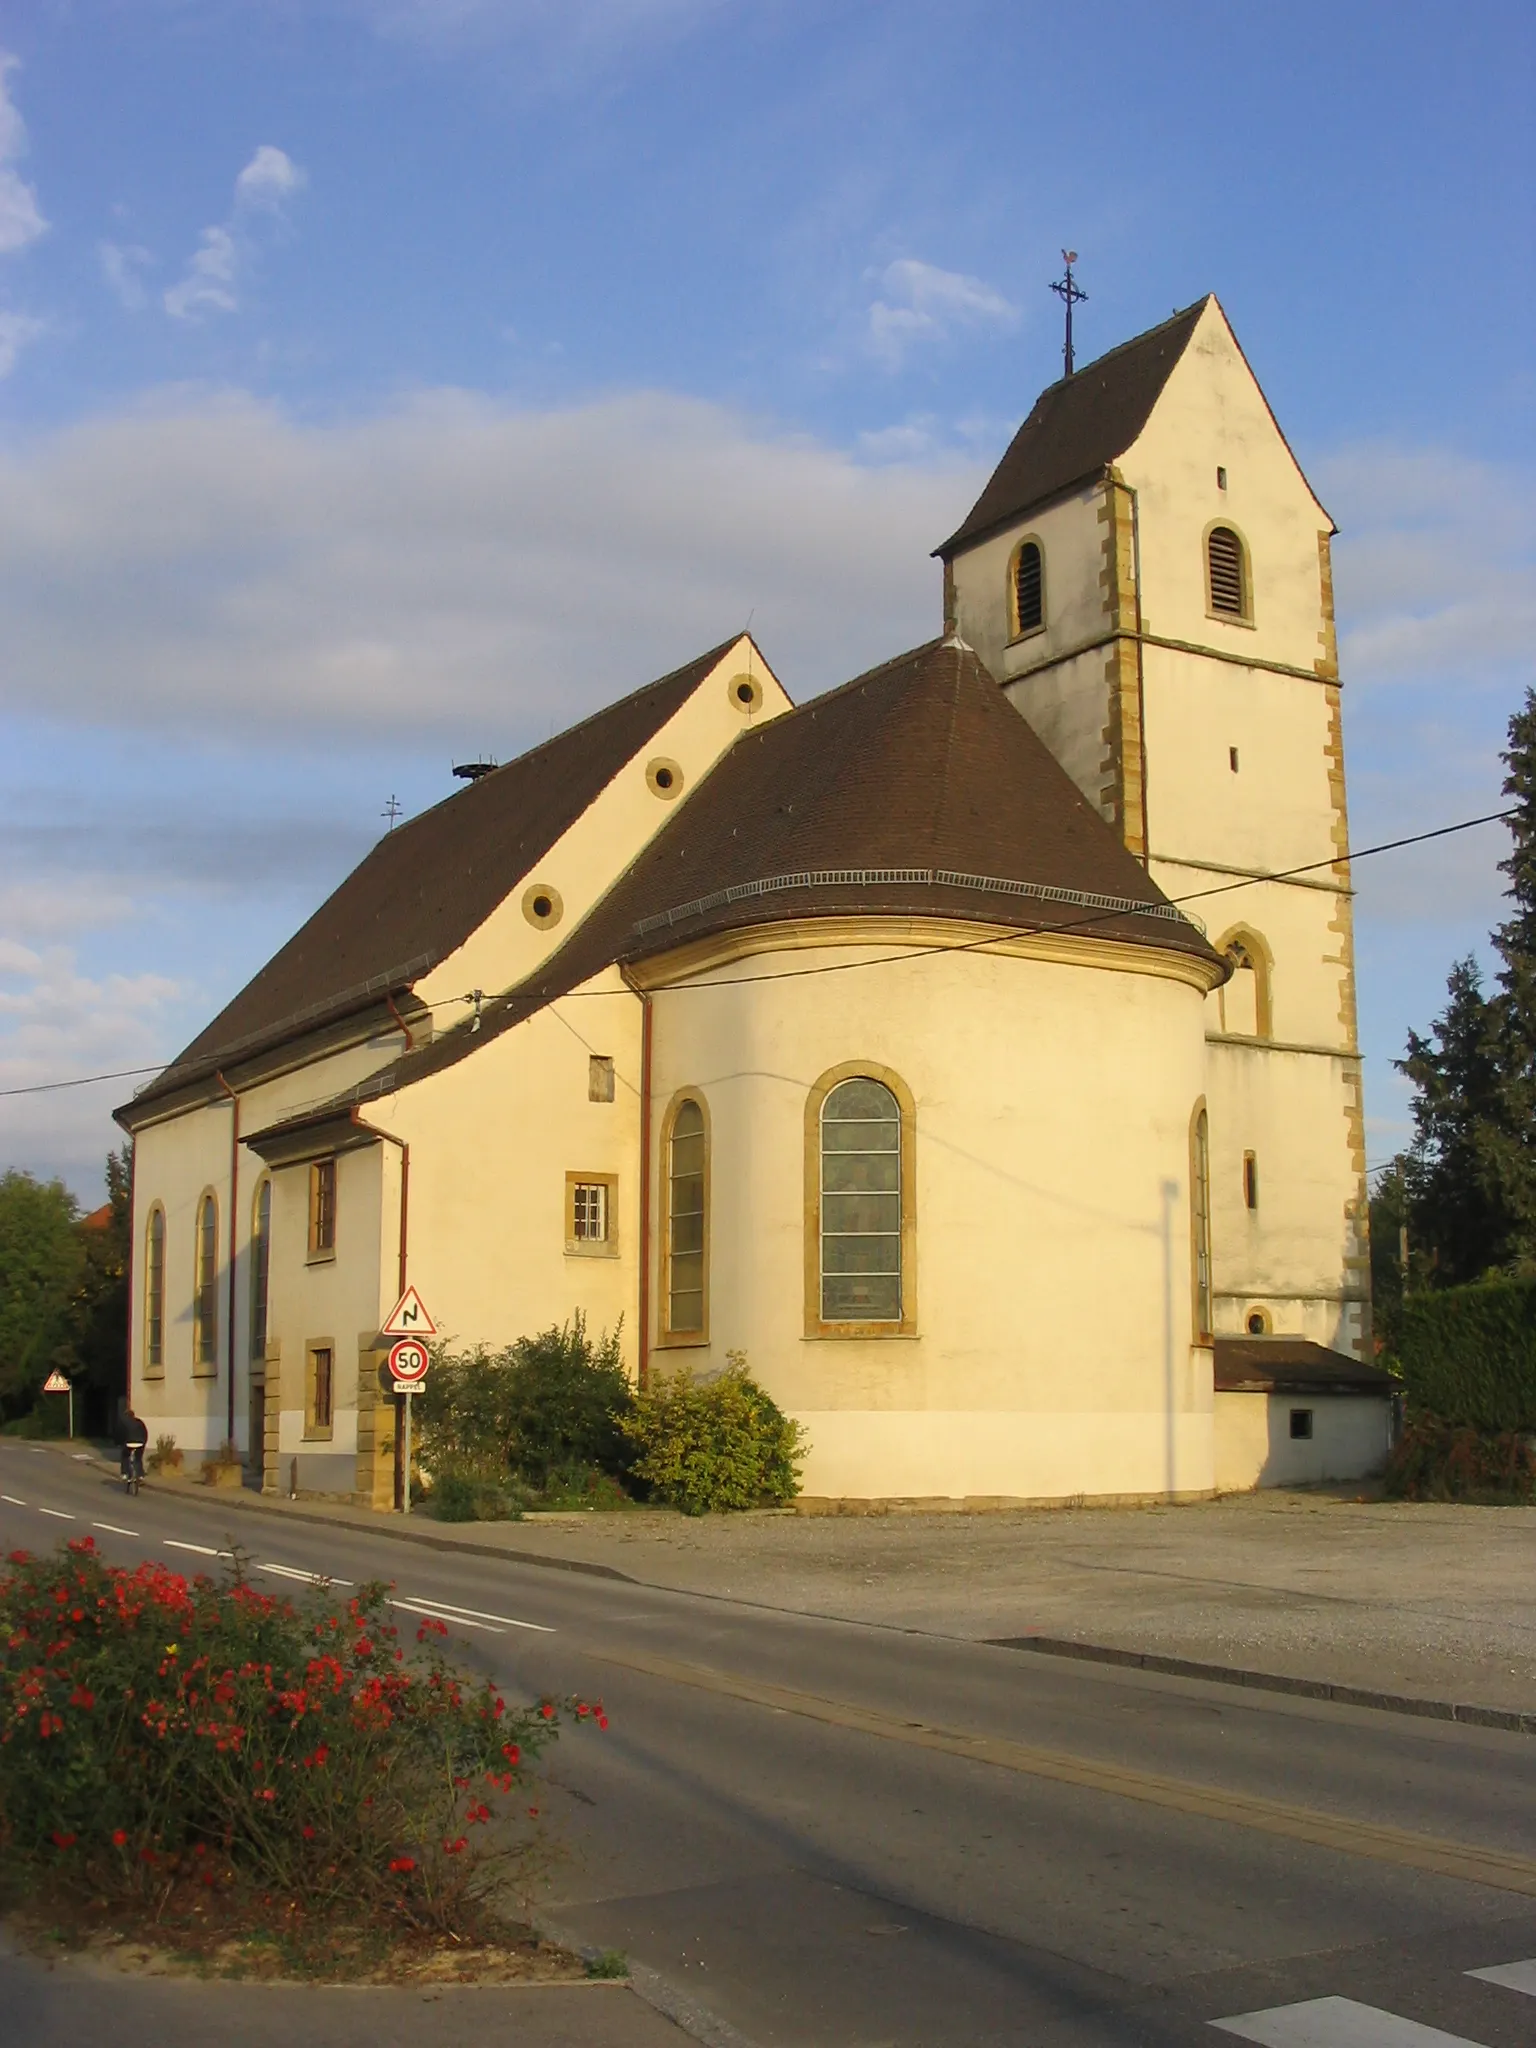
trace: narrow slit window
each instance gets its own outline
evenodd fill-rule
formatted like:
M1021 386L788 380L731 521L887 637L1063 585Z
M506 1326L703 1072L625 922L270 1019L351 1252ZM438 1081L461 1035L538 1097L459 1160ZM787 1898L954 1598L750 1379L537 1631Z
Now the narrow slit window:
M1216 613L1241 618L1248 616L1246 562L1242 541L1231 528L1218 526L1211 530L1208 539L1208 554L1210 609Z
M150 1211L146 1228L145 1267L145 1362L147 1370L162 1370L164 1363L165 1256L165 1212L157 1203Z
M194 1331L194 1360L198 1368L215 1367L217 1362L217 1269L218 1213L216 1198L209 1192L200 1201L197 1214L193 1313Z
M336 1241L337 1179L337 1161L333 1158L315 1162L310 1169L310 1206L309 1251L311 1257L322 1257L334 1254Z
M254 1202L251 1253L251 1287L250 1354L253 1363L265 1360L267 1346L270 1263L271 1201L271 1181L263 1178Z
M1245 1207L1251 1211L1256 1211L1258 1206L1258 1171L1255 1153L1248 1151L1243 1156L1243 1195Z
M1023 634L1041 627L1044 617L1043 592L1043 557L1039 543L1026 540L1020 547L1015 558L1013 595L1016 634Z
M824 1322L900 1322L902 1314L901 1111L895 1095L883 1083L866 1077L844 1081L829 1092L821 1112L821 1317Z
M334 1393L334 1350L330 1345L310 1347L311 1432L316 1434L329 1433L333 1425Z
M1208 1114L1203 1108L1198 1112L1193 1129L1191 1145L1191 1220L1195 1335L1197 1339L1208 1339L1212 1333L1212 1300L1209 1135Z
M668 1152L667 1280L666 1295L667 1330L670 1335L702 1335L706 1327L707 1276L706 1207L707 1136L702 1106L690 1097L679 1104L672 1124Z

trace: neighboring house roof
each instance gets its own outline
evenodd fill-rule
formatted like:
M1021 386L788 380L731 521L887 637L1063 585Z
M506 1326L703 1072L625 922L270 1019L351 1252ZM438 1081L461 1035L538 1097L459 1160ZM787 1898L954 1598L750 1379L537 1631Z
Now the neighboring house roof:
M1126 342L1041 393L964 522L935 553L946 559L964 546L1095 475L1126 452L1138 438L1210 299L1209 295L1154 328Z
M1007 699L969 646L953 639L930 643L746 734L725 754L570 938L532 977L485 1007L476 1031L457 1025L337 1101L373 1099L439 1072L614 962L629 964L718 932L818 917L943 915L1025 931L1054 930L1185 953L1220 965L1198 927L1177 912Z
M101 1232L111 1229L113 1224L113 1205L109 1202L80 1218L80 1228L87 1230Z
M1301 1395L1390 1395L1401 1390L1402 1382L1382 1368L1308 1340L1283 1336L1247 1336L1239 1338L1217 1337L1214 1341L1214 1383L1217 1392L1251 1391Z
M385 836L297 933L130 1106L171 1091L233 1051L248 1053L409 985L468 938L596 798L629 759L666 723L740 636L732 639L482 777Z

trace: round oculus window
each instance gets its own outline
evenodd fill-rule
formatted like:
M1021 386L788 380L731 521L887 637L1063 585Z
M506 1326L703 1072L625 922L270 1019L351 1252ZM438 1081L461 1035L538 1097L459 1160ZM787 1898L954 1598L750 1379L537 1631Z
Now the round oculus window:
M522 896L522 911L528 922L539 929L546 929L558 924L563 913L563 902L559 892L550 884L536 883L529 886Z
M748 672L742 672L731 677L727 685L727 697L733 707L744 714L753 712L761 707L763 700L763 690L760 681Z
M670 801L680 794L684 783L683 771L678 763L669 757L655 757L647 764L646 773L647 784L654 794L666 801Z

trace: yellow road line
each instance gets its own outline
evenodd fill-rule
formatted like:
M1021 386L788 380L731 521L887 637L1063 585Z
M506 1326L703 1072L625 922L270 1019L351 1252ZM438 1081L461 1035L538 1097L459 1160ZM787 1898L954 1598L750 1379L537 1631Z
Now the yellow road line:
M1377 1860L1536 1898L1536 1859L1498 1849L1480 1847L1021 1743L1005 1738L900 1719L878 1710L711 1668L647 1655L599 1653L601 1661L653 1677L888 1740Z

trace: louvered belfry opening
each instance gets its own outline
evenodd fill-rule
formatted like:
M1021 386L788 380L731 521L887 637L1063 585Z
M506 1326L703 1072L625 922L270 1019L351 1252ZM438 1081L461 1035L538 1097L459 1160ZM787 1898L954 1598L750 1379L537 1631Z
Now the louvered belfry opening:
M1020 634L1036 629L1043 623L1043 565L1041 549L1037 543L1026 540L1019 549L1015 567L1015 593L1016 631Z
M1235 533L1224 525L1211 529L1208 541L1210 598L1212 611L1241 617L1246 615L1243 544Z

